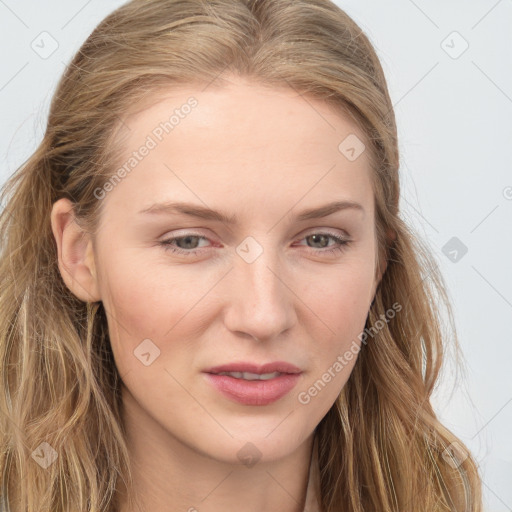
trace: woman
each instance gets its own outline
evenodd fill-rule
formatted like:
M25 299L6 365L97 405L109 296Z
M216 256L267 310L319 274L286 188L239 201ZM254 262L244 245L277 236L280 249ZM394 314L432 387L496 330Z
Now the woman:
M1 216L0 360L2 367L2 464L5 496L11 510L94 511L305 511L482 511L478 466L461 441L438 421L429 401L442 361L445 340L438 303L450 310L442 279L427 249L400 218L397 129L385 77L371 42L342 10L327 0L132 0L106 18L88 38L63 76L53 99L45 136L36 152L3 187L6 207Z

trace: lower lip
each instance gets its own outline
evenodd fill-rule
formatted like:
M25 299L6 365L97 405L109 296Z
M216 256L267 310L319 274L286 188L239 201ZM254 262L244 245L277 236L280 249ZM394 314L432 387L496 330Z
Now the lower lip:
M209 382L228 398L240 403L247 405L266 405L277 401L291 391L296 386L301 374L285 374L266 380L247 380L234 378L229 376L206 373L207 378Z

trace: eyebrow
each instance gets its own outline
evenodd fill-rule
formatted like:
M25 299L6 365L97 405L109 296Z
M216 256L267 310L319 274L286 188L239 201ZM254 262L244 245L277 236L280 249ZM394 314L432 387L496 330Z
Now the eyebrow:
M206 220L218 221L228 224L238 224L238 219L236 215L231 215L202 206L197 204L184 202L165 202L161 203L156 203L138 212L140 214L148 214L152 215L163 214L182 214ZM302 221L326 217L342 210L352 209L360 211L364 213L365 211L362 205L356 202L343 200L329 203L322 206L304 210L296 216L296 221Z

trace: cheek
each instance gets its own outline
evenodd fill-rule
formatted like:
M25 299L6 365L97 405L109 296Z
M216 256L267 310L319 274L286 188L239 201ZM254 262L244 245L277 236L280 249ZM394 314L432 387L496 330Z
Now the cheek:
M145 340L150 339L161 351L165 350L162 341L167 337L180 336L180 330L185 323L181 321L197 302L201 287L191 285L186 273L173 269L154 270L156 266L148 265L147 260L140 262L128 252L124 254L118 253L113 257L104 258L103 273L104 277L100 286L104 305L107 312L109 329L113 352L119 365L131 367L134 363L133 359L134 351Z
M105 255L103 261L101 291L108 318L108 326L113 354L121 376L131 373L132 377L145 371L136 355L150 353L150 360L153 360L153 353L157 356L150 365L153 374L173 366L173 361L182 361L175 376L180 377L192 363L196 349L191 349L212 321L216 310L209 301L215 296L215 284L221 280L222 272L203 272L200 276L191 266L167 265L161 261L149 263L145 251L131 251L127 250Z
M326 267L318 271L314 280L310 275L304 276L303 288L305 292L302 298L307 307L304 311L309 319L309 333L316 343L311 347L314 364L314 372L307 384L316 383L311 395L322 390L321 396L316 403L322 403L328 408L345 384L357 360L361 344L360 337L364 329L370 306L371 291L374 281L374 262L372 258L363 259L361 255L355 253L338 265ZM366 254L371 254L371 248L367 247Z
M310 314L311 337L316 341L310 347L309 352L311 371L298 391L297 400L314 418L322 418L332 406L349 379L357 360L361 346L360 336L363 331L369 309L368 294L372 281L367 272L357 272L353 269L349 272L339 272L322 286L318 285L309 291L311 300L306 303L318 316L326 328L319 331L315 329L320 323Z
M333 330L338 333L341 340L345 340L349 337L352 338L356 335L363 329L369 310L369 292L371 285L371 280L367 279L341 279L340 288L334 291L329 301L325 303Z
M148 259L147 253L159 250L152 249L132 251L126 250L105 257L102 272L104 278L100 285L102 295L116 319L131 336L136 334L146 336L152 335L162 337L197 301L197 295L201 292L202 284L191 280L187 272L179 267L173 267L152 263Z
M337 375L341 372L342 376L335 378L336 387L341 387L347 379L356 361L361 343L360 336L364 328L368 313L367 297L366 290L362 293L360 288L349 286L345 279L341 281L346 286L327 296L322 303L316 304L314 311L318 310L323 321L328 327L328 336L317 341L317 368L320 375L329 369ZM333 368L333 364L337 361L340 356L343 357L343 368Z
M311 275L306 276L302 288L304 290L302 299L319 317L326 325L330 334L338 338L342 338L358 329L362 330L370 307L372 289L374 282L374 269L372 261L367 262L354 258L345 260L342 264L319 270L313 279Z

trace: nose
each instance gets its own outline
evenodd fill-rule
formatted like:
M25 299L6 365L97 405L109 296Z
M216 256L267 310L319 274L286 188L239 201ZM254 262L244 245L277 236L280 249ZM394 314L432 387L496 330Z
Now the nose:
M230 274L230 282L229 294L224 317L224 321L227 329L234 333L248 335L261 341L275 338L293 326L296 321L295 297L292 291L294 283L288 283L276 258L270 256L270 251L265 251L251 264L236 256L233 270Z

